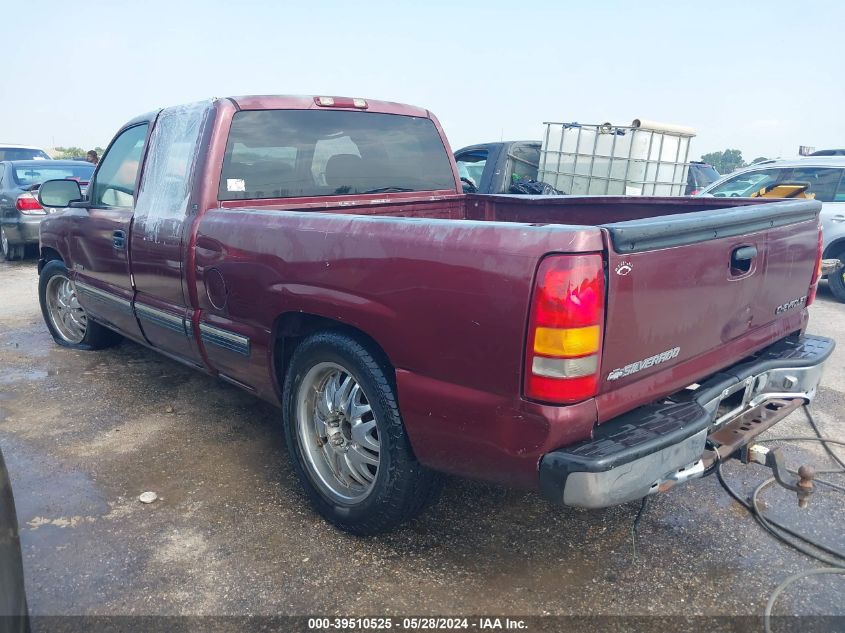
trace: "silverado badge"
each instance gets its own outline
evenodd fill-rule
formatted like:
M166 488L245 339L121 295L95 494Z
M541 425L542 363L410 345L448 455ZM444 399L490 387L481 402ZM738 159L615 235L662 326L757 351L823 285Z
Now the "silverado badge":
M671 349L639 361L629 364L622 368L618 368L611 371L606 379L609 381L613 381L662 363L675 358L680 354L680 347L676 347Z

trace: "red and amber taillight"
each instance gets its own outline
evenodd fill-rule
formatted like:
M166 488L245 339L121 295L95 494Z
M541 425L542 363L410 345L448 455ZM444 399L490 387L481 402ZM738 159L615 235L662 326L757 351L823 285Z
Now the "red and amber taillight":
M22 215L43 215L47 213L40 204L34 194L29 192L26 192L19 195L16 200L16 208Z
M526 398L556 404L567 404L582 401L597 394L604 315L604 274L601 254L584 255L553 255L542 260L538 269L529 319L524 388Z
M821 276L822 267L823 245L823 230L820 224L818 231L818 239L815 265L805 305L808 306L814 302L817 292L818 282Z

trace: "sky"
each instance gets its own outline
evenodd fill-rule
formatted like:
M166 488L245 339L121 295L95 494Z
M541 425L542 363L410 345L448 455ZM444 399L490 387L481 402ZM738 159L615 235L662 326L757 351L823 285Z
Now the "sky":
M512 139L541 139L545 121L628 124L636 117L690 126L697 131L689 158L728 148L740 149L745 159L796 155L800 144L818 148L845 147L843 56L841 43L845 26L845 0L738 0L660 1L582 0L578 2L522 0L454 1L219 1L67 2L41 0L33 3L17 1L4 9L10 23L27 27L4 30L4 66L0 103L0 141L44 146L105 146L122 123L151 109L207 98L246 94L296 94L339 95L396 101L426 107L440 119L453 150L469 144Z

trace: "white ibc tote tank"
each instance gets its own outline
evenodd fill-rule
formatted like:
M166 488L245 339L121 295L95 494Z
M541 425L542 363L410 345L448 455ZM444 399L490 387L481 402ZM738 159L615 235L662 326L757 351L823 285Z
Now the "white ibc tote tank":
M615 126L609 123L599 124L557 123L547 122L541 153L538 180L548 183L560 191L573 195L648 195L661 196L684 195L686 184L690 140L696 135L692 128L640 119L635 119L630 126Z

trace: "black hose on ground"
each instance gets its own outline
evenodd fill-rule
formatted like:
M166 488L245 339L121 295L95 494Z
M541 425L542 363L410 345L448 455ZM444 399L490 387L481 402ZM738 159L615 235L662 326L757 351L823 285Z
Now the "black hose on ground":
M806 555L830 566L797 573L788 577L776 587L769 599L764 612L764 623L766 632L771 633L771 617L775 601L793 583L810 576L834 574L845 575L845 552L838 549L821 543L763 514L758 505L758 498L763 489L775 482L775 477L769 478L756 487L752 494L750 503L728 484L722 470L722 462L719 462L716 471L718 479L727 492L750 512L761 526L777 539ZM845 461L834 452L831 445L845 446L845 441L836 440L823 436L807 405L803 408L816 437L782 437L763 440L758 440L759 443L781 441L804 441L821 443L828 455L840 467L836 469L817 471L821 474L845 474ZM823 485L839 492L845 492L845 487L826 480L815 478L814 483Z
M651 501L652 495L648 495L642 499L640 508L632 525L631 531L632 535L633 559L637 560L637 540L639 524L643 516Z

